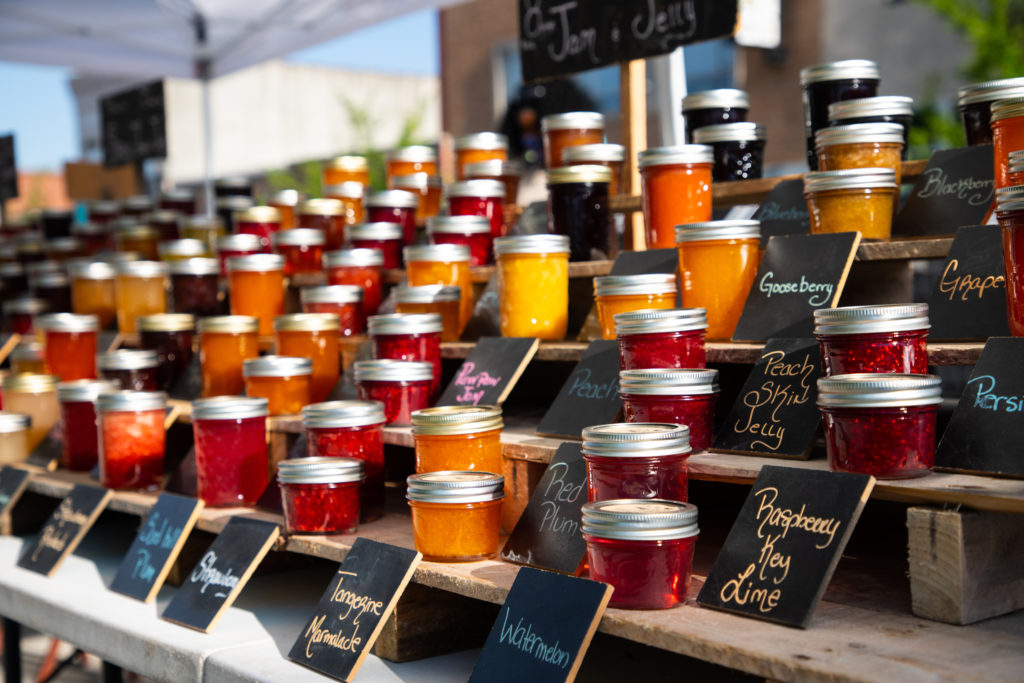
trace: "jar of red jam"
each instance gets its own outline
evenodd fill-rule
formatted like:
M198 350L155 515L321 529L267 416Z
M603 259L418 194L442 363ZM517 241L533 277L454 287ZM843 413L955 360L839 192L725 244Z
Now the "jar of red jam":
M431 313L440 315L442 322L441 342L458 342L461 333L460 314L461 289L457 286L433 285L424 286L397 286L392 291L394 296L396 312L400 314Z
M364 201L367 223L398 223L402 228L402 243L407 245L414 243L416 235L416 211L419 206L419 195L414 193L401 190L390 190L379 192L374 192L367 195Z
M140 392L156 392L159 387L159 357L156 351L148 350L121 349L116 351L100 354L97 358L97 366L101 378L117 382L122 389Z
M48 310L47 302L41 299L25 295L4 302L2 307L6 330L12 333L26 335L33 332L35 318Z
M601 276L594 278L595 297L603 339L616 339L614 317L619 314L632 311L654 309L671 309L675 307L677 288L676 274L637 274L639 275Z
M686 143L694 143L694 130L713 125L747 121L750 106L748 92L736 89L714 89L686 94L682 101L682 114L685 125Z
M701 308L681 309L645 309L616 314L613 318L620 352L620 366L622 370L653 368L704 368L706 363L705 340L707 325L706 309Z
M363 311L363 291L362 287L351 285L328 285L315 287L305 287L300 290L300 302L304 313L312 313L333 314L338 317L341 335L347 337L362 334L366 328L366 317Z
M298 205L303 201L303 196L298 190L289 188L280 190L274 194L267 204L279 210L281 214L281 230L290 230L297 227L297 220L296 213Z
M322 268L322 259L325 242L324 233L318 229L308 228L296 228L275 233L272 240L276 252L285 258L285 275L290 276L297 273L319 273Z
M407 496L411 513L415 547L422 554L424 560L438 562L460 562L477 561L495 557L498 549L505 478L500 474L477 471L440 471L410 475L407 479Z
M1024 76L983 82L961 86L958 91L958 108L961 114L968 146L991 144L993 140L991 124L991 106L994 102L1005 99L1024 96Z
M192 315L179 313L144 316L137 319L140 348L156 352L159 360L157 372L158 388L163 391L169 391L185 373L193 357L193 341L195 326L195 319Z
M411 175L397 176L392 179L392 184L395 189L416 194L420 198L415 214L417 226L423 226L427 220L435 216L440 212L442 196L442 181L440 177L428 175L424 173L416 173Z
M595 112L566 112L546 115L541 120L541 130L543 142L545 168L550 169L564 166L563 151L567 147L585 144L603 143L605 139L605 120L602 114Z
M78 380L57 385L57 397L60 404L61 428L63 439L62 463L64 468L73 471L89 471L98 463L99 440L96 405L100 395L116 391L118 386L113 382L98 380Z
M259 239L261 251L267 252L271 251L271 241L272 235L281 229L281 215L279 209L269 206L253 206L242 211L236 212L233 217L235 233L256 235Z
M99 463L100 467L100 480L103 486L114 489L136 489L157 490L162 483L164 475L166 395L162 392L136 391L118 391L100 395L97 402L99 417L100 445Z
M929 328L928 305L924 303L855 306L815 310L814 315L815 324L814 333L820 343L823 376L858 373L891 373L928 374L927 338Z
M372 315L368 320L368 333L371 338L373 357L379 359L428 362L432 368L431 397L435 398L439 395L441 374L441 335L443 327L440 314L400 314Z
M582 432L582 453L586 463L589 501L623 498L655 498L686 502L688 485L687 459L691 452L688 426L665 423L615 423L584 428Z
M1009 170L1009 153L1024 148L1024 93L1020 96L994 102L991 107L991 121L994 161L995 185L997 189L1011 186Z
M432 147L423 145L411 145L391 150L387 153L386 162L386 178L388 187L393 188L392 179L398 176L409 175L415 173L425 173L435 176L439 174L436 150Z
M354 458L363 462L365 479L360 490L360 522L367 522L383 517L385 501L385 465L382 427L386 421L383 404L376 401L333 401L313 404L303 408L303 422L306 432L307 453L310 457L333 458L339 457Z
M160 261L165 261L174 262L194 258L202 258L210 255L207 251L207 245L203 242L199 240L190 238L159 242L158 253Z
M166 241L176 240L180 238L180 225L183 217L181 213L171 210L156 210L145 215L143 219L148 225L156 229L159 234L159 239L161 242Z
M490 160L470 163L465 166L466 179L482 179L495 180L501 182L505 189L504 210L515 209L517 202L519 180L524 171L523 166L519 161Z
M159 204L160 209L176 211L183 215L191 215L195 213L196 209L196 195L193 190L186 188L170 188L162 192Z
M140 217L153 211L155 204L153 200L148 196L144 195L129 196L121 201L121 216Z
M341 372L340 361L341 355L340 344L339 317L332 313L298 313L279 316L274 321L276 353L282 356L309 358L312 362L312 375L310 385L310 402L318 402L325 400L337 383Z
M269 355L243 361L243 375L245 382L245 392L247 396L267 399L269 403L269 414L274 416L299 414L304 406L311 403L311 385L313 366L311 358L288 356Z
M301 203L297 210L297 221L300 228L319 230L323 236L328 249L340 248L345 240L345 231L348 224L345 205L340 199L322 198L314 198Z
M614 589L609 605L621 609L666 609L685 602L689 588L694 551L699 531L697 524L697 508L691 504L667 500L644 500L616 499L585 503L581 512L583 537L587 545L590 578L611 585Z
M803 93L803 103L808 164L812 171L817 170L817 156L815 150L815 135L817 131L829 125L828 110L830 105L839 101L876 96L879 82L879 72L877 64L873 61L861 59L849 59L802 68L800 75L800 83Z
M40 316L35 323L43 331L44 337L46 372L56 376L66 382L81 379L92 379L96 377L96 361L99 321L95 315L78 315L67 313L59 313Z
M684 369L662 368L656 369L624 370L620 372L620 395L623 401L623 414L627 423L673 423L687 426L689 430L689 441L691 452L698 453L709 449L713 440L716 401L719 393L718 369Z
M1001 226L1009 328L1012 336L1024 336L1024 184L996 191L996 215Z
M117 201L109 200L97 200L90 203L88 213L90 222L105 225L110 223L121 215L121 209L120 205Z
M428 362L383 359L378 360L356 361L353 365L353 373L360 400L369 401L379 401L384 404L386 420L389 425L411 425L411 412L430 407L431 401L434 371L432 364Z
M505 187L500 181L475 179L451 183L446 189L449 212L452 216L480 216L489 219L492 239L500 237L505 233L503 208L505 196Z
M326 198L338 200L344 205L343 219L346 226L353 225L364 221L365 212L363 204L366 187L363 183L351 181L330 185L326 185L323 191ZM329 242L328 249L336 249L341 247L343 242L336 245Z
M490 472L500 472L504 470L501 442L501 432L504 427L501 406L485 405L450 405L418 410L411 413L412 430L415 448L415 468L418 473L449 470L472 470Z
M829 465L835 471L858 473L888 479L915 477L927 474L934 462L938 405L942 402L940 377L930 375L916 375L863 373L840 375L818 379L818 405L822 414Z
M104 224L92 222L76 223L72 226L72 234L82 243L84 251L87 255L93 255L113 247L112 238L109 228Z
M453 144L456 161L456 176L458 180L465 180L467 177L465 169L468 164L492 160L508 160L508 139L506 135L492 132L481 132L460 136L455 139Z
M257 254L263 251L259 237L251 234L233 234L220 237L217 242L217 256L220 266L222 277L227 277L227 260L233 257Z
M349 226L347 232L349 243L354 248L364 250L375 250L380 252L382 256L382 267L388 269L397 269L402 267L402 259L403 229L401 224L392 222L371 222Z
M70 282L65 272L46 272L29 277L29 289L32 295L47 302L48 310L55 313L71 311L71 297Z
M285 460L278 463L277 478L280 486L286 534L350 534L356 532L360 516L360 490L364 477L364 463L360 460L346 457L316 458L305 457Z
M622 176L625 159L625 149L623 145L608 143L596 143L567 147L563 152L563 161L565 166L584 165L592 165L603 166L611 170L609 189L609 195L613 196L620 193L623 186Z
M762 178L764 149L766 142L766 131L764 126L750 122L737 122L702 127L693 133L694 143L709 145L713 148L714 162L712 173L712 181L729 181Z
M194 258L173 262L169 266L173 309L178 313L195 315L201 317L216 315L220 310L219 291L219 279L220 267L217 260L212 258Z
M195 462L197 482L197 496L208 506L222 506L255 505L268 485L270 464L268 456L266 426L268 411L268 399L225 396L192 401L192 418L195 448Z
M454 215L452 216L437 216L428 220L426 231L431 244L454 244L469 247L472 266L482 266L493 263L492 236L492 227L487 217L472 215Z
M382 299L381 271L384 261L384 253L376 249L345 249L325 253L323 261L328 285L345 285L362 287L363 293L363 310L366 315L372 315L376 313Z

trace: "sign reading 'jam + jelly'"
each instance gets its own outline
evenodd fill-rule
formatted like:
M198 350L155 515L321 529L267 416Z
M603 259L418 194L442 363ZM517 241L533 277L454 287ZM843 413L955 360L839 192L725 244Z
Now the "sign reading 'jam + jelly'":
M618 344L616 340L596 340L588 346L536 429L539 434L580 440L582 428L595 424L613 423L621 411L621 401L619 397L619 374L620 366Z

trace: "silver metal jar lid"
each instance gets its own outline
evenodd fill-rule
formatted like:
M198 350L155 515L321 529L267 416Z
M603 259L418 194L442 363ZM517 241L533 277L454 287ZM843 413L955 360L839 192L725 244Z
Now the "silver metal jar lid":
M375 401L341 400L311 404L302 408L303 423L306 428L348 428L384 424L386 420L383 403Z
M508 137L502 134L493 132L478 132L457 137L454 141L454 148L456 151L467 150L508 150Z
M342 304L363 302L364 298L364 292L363 287L354 285L327 285L325 286L308 287L300 289L300 302L304 304L309 303L321 303Z
M215 181L215 187L224 189L247 190L251 187L251 183L250 179L244 176L228 176Z
M818 405L822 407L904 407L930 405L935 405L942 402L940 378L932 375L908 374L858 373L841 375L817 379Z
M418 208L420 199L418 194L404 190L387 190L385 191L372 192L365 197L364 205L369 208L375 207L394 208L402 208L413 209Z
M619 144L609 143L590 143L592 144L577 145L564 148L562 154L562 160L564 164L596 162L615 163L625 161L625 147Z
M433 365L429 362L393 360L383 359L385 360L372 360L356 361L353 365L354 378L357 383L363 381L383 381L404 382L429 381L433 379Z
M326 186L324 189L325 196L331 198L356 199L362 199L366 192L366 188L362 183L354 181L346 181L341 183Z
M411 413L412 435L457 435L478 433L503 428L502 408L492 405L464 406L454 405L452 406L440 406L418 410Z
M166 408L167 395L163 392L122 390L99 395L97 402L97 408L99 412L116 411L125 411L136 412L156 410L162 410Z
M195 316L188 314L165 314L153 314L136 318L137 329L141 332L174 332L193 331L195 327Z
M613 175L611 168L601 165L582 164L578 165L570 165L549 169L546 173L547 185L555 185L579 183L610 183Z
M587 454L604 457L653 457L686 454L691 452L689 441L689 428L684 425L665 423L616 423L587 427L582 430L583 452Z
M378 249L362 248L354 248L325 252L323 256L324 268L345 267L378 267L383 265L384 260L382 251ZM348 231L351 235L351 226Z
M829 120L833 122L858 118L882 116L913 116L913 98L905 96L877 96L873 97L859 98L830 103L828 110Z
M281 315L274 318L274 330L278 332L301 331L307 332L340 331L340 320L338 315L333 313L297 313Z
M119 389L118 383L108 380L82 379L69 382L64 382L57 385L57 399L62 402L83 402L96 403L100 395L113 392Z
M216 259L210 258L190 258L171 262L169 265L169 272L173 275L188 275L199 276L218 275L220 271L219 263Z
M469 163L464 166L464 172L467 178L477 178L481 177L490 178L494 178L502 176L520 176L523 172L523 166L520 162L513 160L503 160L494 159Z
M229 316L216 316L200 318L197 324L198 332L203 333L221 333L236 334L257 333L259 328L259 319L253 316L227 315Z
M444 285L427 285L423 286L399 286L392 289L396 303L424 303L447 302L457 302L461 300L461 290L458 286Z
M238 233L219 237L217 241L217 251L244 252L258 252L262 247L261 241L258 235L246 233Z
M449 470L410 475L407 479L407 499L411 501L438 503L462 504L498 500L504 498L504 477L499 474L467 470L459 471Z
M227 270L230 272L265 272L282 271L284 268L284 258L277 254L258 253L245 255L229 257L227 260Z
M345 205L341 200L333 198L313 198L305 201L298 205L296 211L299 216L342 216L345 212Z
M991 114L990 119L992 123L1006 119L1020 117L1024 116L1024 92L1021 96L1005 99L998 100L992 103L990 110Z
M427 219L426 231L428 235L439 234L490 234L491 228L489 219L485 216L467 215L457 216L436 216Z
M433 147L422 145L410 145L390 150L387 155L387 161L393 161L419 163L437 162L437 152Z
M930 328L928 304L923 303L858 306L819 309L814 311L814 334L819 335L854 334L897 332L915 330L926 330Z
M576 129L593 129L604 130L605 120L602 114L595 112L567 112L565 113L551 114L544 116L541 120L541 131L546 132L551 130Z
M22 341L14 347L9 356L10 362L23 362L44 361L44 345L36 341Z
M760 229L760 222L756 220L720 220L679 225L675 226L675 234L676 242L706 241L728 239L759 239L761 234Z
M505 186L502 181L486 179L473 179L451 183L447 186L444 193L450 198L469 197L492 198L505 198Z
M395 313L369 316L367 324L368 334L372 336L379 335L400 335L417 334L440 333L443 328L442 319L440 313Z
M182 239L166 241L158 243L158 253L161 258L174 257L181 257L188 258L205 256L207 252L207 245L203 241L192 238L184 238Z
M570 244L569 237L565 235L545 234L530 234L496 238L493 243L494 253L498 256L508 254L539 254L562 253L568 254L570 250Z
M161 196L164 199L172 201L189 201L195 199L195 192L189 188L175 187L163 191Z
M703 330L707 328L706 308L685 308L683 309L645 309L616 314L613 317L616 335L621 336L626 335Z
M0 379L0 385L6 391L25 393L44 393L55 391L60 379L54 375L34 374L19 374L17 375L9 375Z
M303 457L280 461L277 466L277 480L283 484L318 484L362 482L365 478L365 462L359 459L346 457Z
M99 330L99 320L97 316L89 314L56 313L39 316L34 324L41 329L53 332L74 333L95 332Z
M321 246L325 244L326 239L323 231L319 229L305 228L295 228L274 233L271 240L273 245L278 247L283 246Z
M766 128L762 125L751 122L733 122L699 127L693 131L693 139L696 144L709 144L719 142L729 142L762 141L766 139Z
M93 255L97 261L109 264L115 267L125 263L142 260L142 256L138 252L132 251L104 251Z
M391 179L392 184L396 189L408 191L424 192L432 188L440 188L444 185L440 177L431 175L423 172L397 176Z
M236 212L233 217L235 221L259 223L281 223L281 211L276 207L262 205L260 206L251 206L251 204L241 210ZM220 204L220 200L218 200L218 205Z
M30 278L50 273L57 273L62 272L62 267L59 262L52 260L44 260L36 262L29 263L24 266L25 273Z
M15 277L19 277L25 275L25 270L21 263L15 262L5 262L0 264L0 277L4 277L8 278ZM111 277L113 277L113 271L111 268Z
M824 147L836 145L861 144L904 144L904 127L898 123L886 123L859 123L827 127L818 130L815 134L815 147Z
M25 296L20 297L3 302L2 309L4 314L14 314L37 315L43 313L49 308L46 300Z
M680 539L697 536L699 532L697 523L698 509L692 504L660 499L611 499L585 503L581 510L582 532L595 537L625 540L654 541Z
M120 212L120 203L115 200L96 200L89 203L89 213L97 212L107 214Z
M218 397L204 398L195 400L191 403L193 420L230 420L266 417L269 412L269 402L267 398L233 396L216 396Z
M63 272L44 272L33 276L29 276L28 281L30 289L37 288L44 288L65 287L69 285L69 280L67 275Z
M219 216L208 216L204 214L199 214L188 217L185 222L185 226L189 229L194 230L212 230L217 231L225 229L224 222Z
M1024 209L1024 184L997 189L995 194L996 212L1001 213Z
M347 171L363 171L368 170L369 165L366 157L354 155L344 155L335 157L326 163L326 167L333 169Z
M97 367L101 370L135 370L151 368L156 368L159 364L159 357L157 352L153 350L141 350L121 349L115 351L99 354L97 358Z
M180 223L183 217L180 211L168 209L157 209L147 214L142 218L148 223Z
M243 361L243 377L288 377L308 375L312 375L312 360L308 358L291 356L269 355Z
M719 393L718 369L689 369L659 368L657 369L620 370L620 394L674 396L706 395Z
M108 226L97 223L89 222L77 222L72 225L71 229L72 235L89 237L94 236L107 235L110 231Z
M0 413L0 433L15 433L27 430L31 425L31 417L25 414L13 413L4 411Z
M653 148L641 151L638 156L638 165L640 169L665 165L692 164L711 164L714 160L714 150L710 145L687 144Z
M993 80L960 86L958 90L958 107L962 109L968 105L986 102L991 102L1012 97L1024 96L1024 77Z
M403 257L406 263L420 261L443 262L471 262L471 253L468 245L452 244L432 244L430 245L421 245L407 246L403 248Z
M879 80L879 72L877 64L873 61L861 59L851 59L820 64L804 68L800 72L800 82L801 86L828 81L857 79L862 80Z
M275 193L271 201L275 205L295 207L303 200L303 195L296 189L291 188L279 190Z
M117 224L124 219L120 219L113 225L115 238L119 241L126 239L153 241L159 240L160 235L160 231L155 227L148 225L136 223Z
M52 239L46 241L45 248L47 251L59 253L67 253L77 251L83 247L82 241L72 235L65 237L60 237Z
M1024 150L1019 150L1010 152L1008 153L1008 169L1010 173L1024 173Z
M116 274L132 277L149 278L165 276L168 272L168 264L160 261L149 261L142 260L138 261L131 261L120 263L116 265Z
M737 89L724 88L701 91L688 94L682 99L682 109L684 113L694 110L706 109L733 108L749 109L749 97L747 92Z
M123 208L135 211L149 210L154 206L154 202L149 196L143 195L133 195L122 200L121 205Z
M642 275L606 276L594 277L595 296L613 296L642 294L662 294L675 293L677 289L677 283L675 274L640 274Z
M886 168L858 168L833 171L811 172L806 174L804 178L804 194L808 195L817 192L837 190L866 189L897 189L894 170Z
M351 225L346 228L346 232L347 238L351 241L385 241L402 239L403 235L403 229L401 224L390 222L371 222Z

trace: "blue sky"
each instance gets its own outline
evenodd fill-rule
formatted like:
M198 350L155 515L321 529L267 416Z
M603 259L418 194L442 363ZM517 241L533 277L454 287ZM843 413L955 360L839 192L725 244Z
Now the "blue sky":
M68 80L72 72L68 69L0 61L0 135L15 133L16 158L20 171L60 170L64 162L78 157L79 143L76 112ZM293 53L285 58L298 62L362 69L422 74L439 74L438 16L436 10L423 10Z

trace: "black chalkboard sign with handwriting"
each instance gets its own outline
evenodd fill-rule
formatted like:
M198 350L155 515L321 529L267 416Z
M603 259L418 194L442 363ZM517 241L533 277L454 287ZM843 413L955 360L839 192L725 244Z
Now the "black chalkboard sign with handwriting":
M225 610L232 604L279 535L279 525L264 521L236 516L230 520L188 575L162 614L161 618L207 633L214 628Z
M535 338L493 337L484 337L479 339L446 388L437 405L500 405L505 401L538 349L539 340Z
M677 47L705 40L730 36L736 31L738 0L573 0L566 2L555 0L519 0L520 32L520 49L524 81L566 75L615 63L669 53Z
M539 424L537 432L542 435L580 440L582 429L587 426L614 422L622 410L618 392L620 366L618 344L616 340L598 340L590 343Z
M808 234L810 230L810 220L807 202L804 196L803 178L780 181L768 194L751 217L761 222L761 246L765 247L770 237L778 235Z
M560 445L503 548L500 556L507 561L572 574L577 572L586 555L586 545L581 534L581 507L588 499L586 480L586 468L581 451L581 444L567 442Z
M370 651L422 558L417 551L386 544L364 538L357 538L319 602L312 617L294 643L288 655L291 660L340 680L352 680Z
M52 575L68 555L73 552L105 507L113 492L109 490L78 483L59 504L43 527L37 538L26 547L18 561L18 566L48 576Z
M0 516L8 511L17 501L26 488L31 473L27 470L11 466L3 466L0 470Z
M59 423L52 427L27 457L26 463L49 471L55 471L61 462L63 455L63 432Z
M953 235L958 227L983 224L994 199L994 158L992 145L976 145L968 147L936 151L914 186L911 194L895 218L892 231L893 237L928 237Z
M860 241L860 232L830 234L778 236L770 238L733 336L734 341L761 341L776 337L792 337L811 336L813 329L813 311L817 309L835 307L839 300Z
M697 598L701 605L792 626L806 627L828 583L874 485L875 479L868 475L764 466L753 486Z
M0 136L0 202L18 197L17 167L15 159L14 136L10 135Z
M204 505L201 500L166 493L162 493L142 524L140 530L125 556L110 586L111 590L147 602L151 602L158 592L192 529Z
M639 251L622 251L616 259L609 274L615 276L646 274L675 274L678 269L678 249L651 249Z
M137 162L152 158L163 158L167 156L165 105L163 81L159 80L102 98L100 102L104 164L108 167Z
M20 334L14 333L12 334L0 336L0 365L7 367L8 363L7 362L11 353L18 345L22 338Z
M955 340L984 340L994 336L1009 336L1003 256L1002 233L1000 226L983 225L959 228L928 302L931 327L929 334L930 339Z
M190 401L197 399L201 396L202 388L202 376L200 358L199 354L194 354L182 374L173 385L168 392L169 398Z

